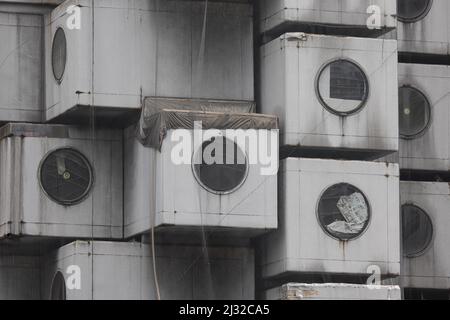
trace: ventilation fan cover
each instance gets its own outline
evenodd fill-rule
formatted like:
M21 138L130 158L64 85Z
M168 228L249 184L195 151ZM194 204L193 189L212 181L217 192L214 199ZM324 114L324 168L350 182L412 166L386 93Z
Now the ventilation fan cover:
M48 154L41 163L39 176L41 186L44 191L50 198L59 203L65 205L73 205L79 203L88 195L93 183L93 175L91 167L87 159L79 152L73 149L59 149Z

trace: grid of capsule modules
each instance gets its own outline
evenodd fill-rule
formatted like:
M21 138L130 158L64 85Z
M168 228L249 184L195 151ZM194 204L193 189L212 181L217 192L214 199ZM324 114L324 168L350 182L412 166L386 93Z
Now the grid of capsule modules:
M450 299L450 257L446 250L450 220L450 3L446 0L128 0L0 0L0 278L0 299L85 300L120 299L358 300Z

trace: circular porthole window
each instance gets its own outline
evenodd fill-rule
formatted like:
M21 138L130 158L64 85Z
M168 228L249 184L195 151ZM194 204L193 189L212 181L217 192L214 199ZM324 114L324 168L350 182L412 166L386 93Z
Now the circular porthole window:
M58 301L59 300L66 300L66 288L65 281L64 277L61 272L57 272L53 280L51 288L51 294L50 299Z
M327 234L336 239L343 241L348 241L358 238L368 227L370 219L370 207L367 198L359 189L352 185L345 183L341 183L332 186L323 193L319 201L318 208L318 219L321 226Z
M431 219L425 211L414 205L407 204L402 206L402 236L403 254L408 257L418 256L424 253L431 243L433 236L433 227Z
M427 15L431 8L432 4L432 0L397 0L397 14L399 20L405 23L410 23L415 22L422 19Z
M366 103L369 95L369 85L368 80L363 70L356 64L348 60L340 59L327 64L321 70L318 77L316 87L321 104L329 111L335 114L343 116L347 116L355 113L362 109Z
M399 120L400 134L402 138L409 139L413 138L423 133L428 128L431 118L431 108L427 99L423 93L413 87L407 86L399 87Z
M50 198L58 203L65 205L73 205L78 203L84 199L88 194L93 184L93 173L90 165L87 159L79 152L72 149L67 148L65 149L59 149L48 154L41 163L39 175L41 187Z
M221 194L226 194L231 193L238 189L245 182L248 171L248 165L246 155L235 142L220 136L218 136L203 142L202 146L199 151L195 153L193 167L194 175L201 186L205 188L209 192Z
M53 74L56 81L60 83L64 74L66 65L67 55L67 43L65 33L62 28L58 28L55 33L53 40L52 49L52 64Z

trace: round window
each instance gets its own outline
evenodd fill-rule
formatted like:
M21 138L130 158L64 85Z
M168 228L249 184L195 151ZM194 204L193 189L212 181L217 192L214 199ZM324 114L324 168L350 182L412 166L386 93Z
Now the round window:
M398 19L403 22L408 23L414 22L424 18L428 13L431 8L432 4L432 0L397 0L397 11Z
M59 300L66 300L66 288L65 281L64 277L61 272L57 272L53 280L53 281L51 289L51 295L50 299L58 301Z
M325 65L321 70L317 82L317 89L320 102L326 109L335 114L346 116L356 113L364 106L367 101L369 92L369 86L367 78L365 74L361 68L353 62L346 60L337 60Z
M238 189L244 182L247 176L248 166L247 160L243 151L239 148L237 144L230 140L219 136L203 142L201 149L196 154L194 160L194 174L198 182L207 190L211 192L223 194L230 193Z
M54 76L57 81L61 82L63 76L65 71L67 55L67 43L65 33L62 28L58 28L54 36L52 48L52 67Z
M332 237L342 241L352 240L358 237L367 229L370 219L370 209L369 204L365 196L359 189L352 185L346 183L342 183L331 186L323 193L318 204L318 219L324 231Z
M400 135L404 138L412 138L424 132L427 128L430 122L431 116L431 107L425 95L418 90L408 86L399 87L399 117Z
M402 205L402 233L403 255L410 257L417 256L423 253L429 246L432 240L433 234L433 226L431 220L424 210L414 205Z
M59 149L46 156L41 165L39 174L41 186L44 191L50 198L59 203L65 205L73 205L80 202L86 197L90 190L93 182L93 175L91 167L87 159L82 154L75 150L71 149Z

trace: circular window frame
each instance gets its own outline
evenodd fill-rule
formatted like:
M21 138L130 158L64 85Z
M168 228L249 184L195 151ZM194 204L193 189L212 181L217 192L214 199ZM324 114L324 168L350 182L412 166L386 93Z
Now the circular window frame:
M65 73L66 70L68 57L67 42L66 32L62 26L58 26L53 34L52 45L51 59L52 71L55 81L59 84L58 85L62 83ZM53 59L53 55L55 48L55 40L56 36L59 31L61 31L63 35L65 40L64 43L66 55L64 63L64 67L60 78L57 77L55 71L55 65Z
M38 180L40 187L42 191L49 199L58 204L68 207L77 205L84 201L91 193L93 189L95 180L95 176L93 168L88 158L80 151L72 147L63 147L59 148L56 148L46 153L44 157L40 161L38 169ZM90 175L90 182L88 186L83 194L75 200L71 201L62 201L54 197L47 192L44 187L42 183L42 167L44 163L48 158L50 156L55 153L60 151L68 151L76 153L83 161L86 165L89 171Z
M435 233L434 222L433 220L427 212L427 211L423 209L418 205L414 203L410 202L408 202L401 205L401 246L402 256L406 258L412 259L420 257L424 255L430 250L435 239ZM431 236L429 241L425 247L421 251L411 254L407 254L404 252L403 241L403 207L406 206L413 207L420 210L425 216L429 222L431 227Z
M367 231L370 227L372 220L372 210L371 205L368 198L364 192L360 188L355 185L351 183L345 182L339 182L341 183L336 183L329 185L325 188L321 192L316 205L316 218L319 225L325 234L337 241L342 242L348 242L357 240L361 238ZM348 185L352 187L362 194L367 204L368 214L368 220L365 225L362 231L356 236L350 239L343 240L331 233L321 222L319 210L320 203L324 195L327 191L333 187L334 187L339 185Z
M58 270L53 277L53 278L50 289L50 295L49 299L52 301L56 301L54 298L53 294L55 282L57 279L58 278L63 280L64 290L64 294L61 300L59 301L66 301L67 299L67 291L66 280L61 270Z
M370 81L364 69L360 64L355 61L348 58L335 58L328 61L322 65L316 75L315 80L315 87L316 95L321 105L329 112L335 115L342 117L346 117L355 115L359 113L366 106L368 101L370 97ZM349 63L353 65L360 70L364 77L366 88L363 100L358 106L352 110L347 112L341 112L336 110L332 108L326 103L321 94L320 90L320 86L319 82L323 73L329 65L330 66L333 62L344 61Z
M246 152L233 140L227 138L222 135L216 135L207 139L203 139L201 144L199 148L195 151L193 153L191 161L191 170L195 179L200 186L205 190L210 193L218 195L228 195L233 193L240 189L247 180L249 174L250 164L249 166L248 156ZM195 168L196 163L196 159L199 159L199 153L203 148L203 144L211 139L220 137L229 141L235 145L241 151L245 158L246 169L242 180L237 186L230 190L226 191L218 191L211 188L206 185L201 179L198 175L197 171Z
M412 18L406 18L399 15L397 11L397 17L398 21L403 22L401 23L408 24L415 23L419 21L424 19L429 13L433 5L433 0L427 0L428 2L427 8L421 13L418 15Z
M429 110L429 117L428 121L426 125L422 130L415 134L411 135L405 135L400 132L400 122L399 125L399 135L401 139L406 140L414 140L419 138L426 134L429 129L431 126L434 117L433 116L433 109L430 100L424 92L425 91L421 90L414 86L409 84L405 84L403 85L402 85L398 88L399 92L401 88L408 88L420 94L425 100L428 106ZM400 108L400 102L399 100L399 110Z

